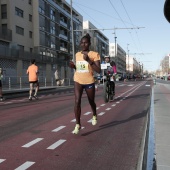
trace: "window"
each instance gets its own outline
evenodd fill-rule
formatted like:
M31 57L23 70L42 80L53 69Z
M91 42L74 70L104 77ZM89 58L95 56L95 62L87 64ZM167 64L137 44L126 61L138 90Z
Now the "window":
M20 52L24 52L24 46L20 45L18 45L18 47L20 51Z
M6 35L7 33L7 24L2 24L2 34Z
M16 26L16 33L22 35L24 35L24 28L22 28L18 26Z
M23 10L19 9L20 8L15 7L15 13L18 17L19 16L23 18Z
M54 20L55 22L55 9L50 9L50 16L51 20Z
M28 0L28 2L31 6L32 4L32 0Z
M30 53L34 52L33 51L33 48L30 48Z
M29 31L29 37L32 38L32 33L33 32Z
M32 22L32 16L33 15L29 14L29 21Z
M3 5L1 5L1 18L3 19L7 19L7 5L5 4Z

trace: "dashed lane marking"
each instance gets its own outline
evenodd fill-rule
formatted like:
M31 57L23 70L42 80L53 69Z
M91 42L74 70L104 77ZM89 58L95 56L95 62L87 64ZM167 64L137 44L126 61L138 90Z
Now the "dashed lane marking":
M100 106L105 106L105 104L101 104Z
M32 162L28 161L26 162L14 170L26 170L27 169L35 163L36 162Z
M61 126L53 130L51 131L53 132L57 132L62 129L66 127L67 126Z
M0 163L4 162L6 159L0 159Z
M44 139L42 138L38 138L22 146L23 147L27 148L41 141L42 140Z
M90 120L86 122L90 123L92 122L92 119L91 118Z
M105 114L105 113L106 112L102 112L97 115L101 116Z
M76 122L76 119L72 119L74 120L71 120L71 122Z
M63 139L61 139L59 140L47 148L48 149L53 150L57 148L59 146L65 142L67 141Z
M88 115L92 112L87 112L83 115Z
M10 104L14 102L12 102L6 102L3 104Z
M117 105L115 104L112 105L113 107Z
M111 110L111 108L107 108L106 110Z

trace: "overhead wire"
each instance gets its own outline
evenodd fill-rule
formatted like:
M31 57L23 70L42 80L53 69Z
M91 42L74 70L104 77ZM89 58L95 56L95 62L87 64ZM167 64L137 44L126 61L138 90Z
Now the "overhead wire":
M123 7L128 18L132 25L135 27L135 26L132 21L127 11L123 2L121 1L123 0L120 0L121 3ZM138 41L142 52L143 52L142 47L141 49L141 44L137 31L135 31L137 36Z

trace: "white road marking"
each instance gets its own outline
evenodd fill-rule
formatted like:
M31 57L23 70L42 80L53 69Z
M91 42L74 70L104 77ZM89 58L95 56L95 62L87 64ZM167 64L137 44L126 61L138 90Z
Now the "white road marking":
M117 105L115 104L112 105L113 107Z
M120 86L125 86L125 84L120 84L122 85L117 85Z
M37 143L42 140L44 139L42 138L38 138L22 146L23 147L27 148Z
M0 163L4 162L6 159L0 159Z
M105 104L101 104L103 105L99 105L101 106L105 106Z
M47 148L48 149L54 150L55 149L66 141L66 140L61 139L59 140Z
M96 110L97 110L101 107L97 107Z
M151 86L149 85L144 85L147 86Z
M74 120L71 120L71 122L76 122L76 119L72 119Z
M110 110L112 108L108 108L105 110Z
M83 115L88 115L92 112L87 112Z
M105 114L105 113L106 112L102 112L97 115L101 116Z
M26 170L27 169L35 163L36 162L32 162L28 161L26 162L14 170Z
M90 123L92 122L92 119L91 119L87 122Z
M121 102L117 102L115 103L119 103Z
M53 132L57 132L62 129L66 127L67 126L59 126L59 127L51 131Z
M14 102L6 102L3 104L9 104Z
M131 85L127 85L130 86L134 86L134 84L129 84Z

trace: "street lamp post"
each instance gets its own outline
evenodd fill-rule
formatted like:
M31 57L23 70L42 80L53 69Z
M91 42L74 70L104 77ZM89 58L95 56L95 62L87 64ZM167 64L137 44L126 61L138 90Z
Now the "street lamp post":
M75 56L74 52L75 54L74 45L74 34L73 21L73 15L72 4L72 0L70 0L70 4L71 8L70 7L71 11L71 26L72 40L72 50L73 60L75 63Z

